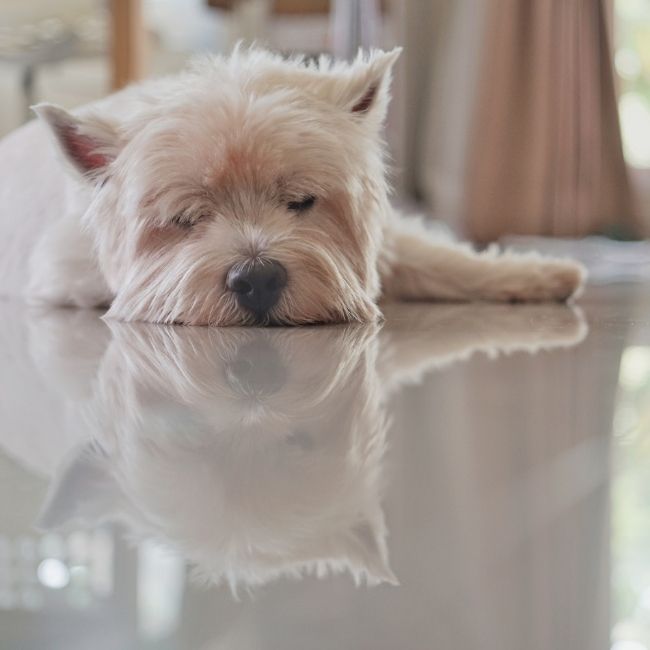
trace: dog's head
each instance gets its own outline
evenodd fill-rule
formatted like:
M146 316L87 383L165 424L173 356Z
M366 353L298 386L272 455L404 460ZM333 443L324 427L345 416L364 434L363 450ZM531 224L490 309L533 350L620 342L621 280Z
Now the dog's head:
M374 52L350 64L285 60L262 50L237 51L229 58L204 59L186 73L131 89L76 117L48 104L35 109L51 127L66 158L90 187L93 195L84 219L95 238L101 268L115 296L110 313L121 319L193 324L299 323L372 320L378 313L374 303L379 290L377 259L388 203L381 127L387 108L390 70L400 51Z

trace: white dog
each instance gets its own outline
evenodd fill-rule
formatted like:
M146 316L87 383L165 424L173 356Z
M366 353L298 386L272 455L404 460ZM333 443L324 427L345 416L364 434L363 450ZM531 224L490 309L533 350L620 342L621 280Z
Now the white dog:
M573 262L510 254L476 253L468 247L434 241L420 224L399 217L389 203L382 126L388 104L390 71L400 51L369 53L350 64L282 58L266 51L237 49L229 58L208 58L181 75L136 85L71 114L55 106L42 103L34 109L51 130L71 173L63 176L52 159L43 127L30 123L0 143L0 232L5 250L0 257L0 294L26 294L31 301L86 307L109 306L108 315L124 320L213 325L371 321L380 315L377 304L381 296L407 300L564 301L575 295L582 285L584 270Z

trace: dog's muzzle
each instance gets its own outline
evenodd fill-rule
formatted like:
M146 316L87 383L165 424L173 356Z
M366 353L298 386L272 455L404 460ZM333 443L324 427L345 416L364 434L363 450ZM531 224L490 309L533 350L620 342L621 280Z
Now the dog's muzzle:
M235 294L238 303L241 307L254 314L257 319L263 319L278 301L287 283L287 271L278 261L266 259L257 259L253 261L232 267L227 274L226 285L227 289Z

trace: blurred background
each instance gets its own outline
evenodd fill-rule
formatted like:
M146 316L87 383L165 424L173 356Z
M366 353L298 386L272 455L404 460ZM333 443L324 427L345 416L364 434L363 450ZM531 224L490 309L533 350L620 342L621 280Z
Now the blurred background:
M56 0L1 0L0 23L0 136L30 119L29 104L47 99L70 108L89 102L137 79L178 71L195 52L228 52L238 40L256 41L283 52L329 53L349 58L361 47L405 46L397 69L388 132L395 167L396 200L440 221L456 233L479 242L503 240L514 246L544 248L544 237L581 238L587 235L603 235L578 252L596 270L595 279L650 275L650 251L645 244L624 247L608 245L611 240L640 240L650 234L650 0L591 0L568 2L517 0Z

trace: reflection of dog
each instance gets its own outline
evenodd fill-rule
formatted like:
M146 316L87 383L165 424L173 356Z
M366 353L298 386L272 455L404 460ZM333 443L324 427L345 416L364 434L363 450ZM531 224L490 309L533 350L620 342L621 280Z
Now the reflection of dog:
M434 240L421 227L397 216L389 203L381 131L388 101L390 71L399 52L376 52L349 65L325 61L308 66L298 59L286 61L262 50L236 51L230 59L214 58L179 76L135 86L72 115L50 104L37 107L74 174L64 182L50 163L41 126L31 125L11 136L0 148L0 202L7 211L5 240L15 250L2 252L0 291L17 293L26 274L16 270L32 248L29 297L49 303L88 306L111 304L109 314L120 319L192 324L301 323L375 320L379 295L409 300L563 301L580 288L583 270L574 263L530 256L479 254L459 245Z
M54 482L40 523L47 528L106 519L121 519L138 538L151 536L177 548L205 579L254 586L281 575L322 574L347 570L357 579L372 583L396 581L388 565L384 521L381 506L383 457L386 444L385 394L401 382L415 379L427 369L468 357L473 351L528 350L575 345L586 331L578 314L563 306L442 306L438 308L413 306L402 313L411 325L408 331L392 318L378 337L375 326L345 326L291 330L197 329L111 323L112 339L99 365L93 394L84 407L95 440L81 450ZM36 341L42 340L40 325L34 332ZM43 367L54 368L51 357Z
M374 370L375 330L357 325L334 329L289 331L191 330L125 325L112 327L114 338L103 360L89 413L99 437L66 470L41 522L49 527L70 516L93 517L117 516L142 536L152 535L174 541L186 557L208 578L252 585L266 582L279 574L298 575L308 570L318 574L349 569L357 580L394 582L387 561L384 523L380 503L380 469L385 443L385 420L379 401L379 386ZM77 489L79 479L88 480L94 493L81 503L69 500L69 488Z

